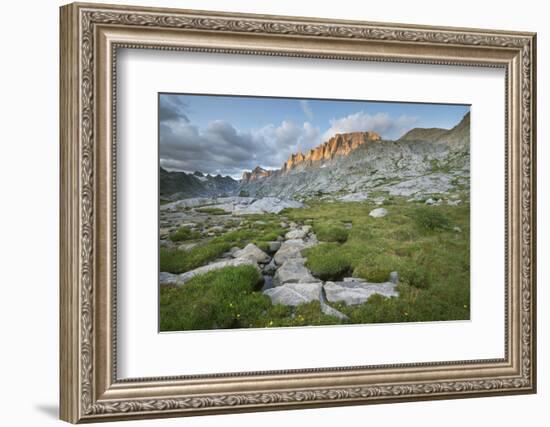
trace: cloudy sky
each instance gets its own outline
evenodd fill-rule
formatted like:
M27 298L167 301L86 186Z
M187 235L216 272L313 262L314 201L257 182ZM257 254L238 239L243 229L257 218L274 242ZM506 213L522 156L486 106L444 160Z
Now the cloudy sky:
M200 171L204 173L230 175L239 179L244 170L250 170L259 165L267 169L280 168L291 154L300 151L304 152L324 142L336 133L356 131L376 131L385 139L395 140L413 127L433 127L450 128L457 124L468 110L469 106L457 105L398 103L255 97L220 96L175 94L159 94L159 109L160 163L165 169L189 172Z

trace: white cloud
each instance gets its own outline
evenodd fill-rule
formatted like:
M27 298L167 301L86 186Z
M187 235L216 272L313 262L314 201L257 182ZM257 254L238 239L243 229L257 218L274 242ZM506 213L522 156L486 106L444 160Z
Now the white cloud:
M323 139L327 140L335 134L339 133L365 131L373 131L379 133L384 139L397 139L417 122L417 117L402 115L397 118L392 118L388 113L379 113L372 115L363 111L361 111L338 119L334 118L330 120L331 127L323 134Z
M242 131L225 121L217 120L211 122L203 129L182 121L161 123L160 148L161 166L191 172L197 170L202 172L240 177L243 170L250 170L259 165L266 168L280 168L292 153L299 151L306 151L320 143L320 130L307 121L300 126L286 119L277 126L271 124L256 130Z
M314 114L307 100L300 100L300 105L302 110L307 117L311 120L314 118Z

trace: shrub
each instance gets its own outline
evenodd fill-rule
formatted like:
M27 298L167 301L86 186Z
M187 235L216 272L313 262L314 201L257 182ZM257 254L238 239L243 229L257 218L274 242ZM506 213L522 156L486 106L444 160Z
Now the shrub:
M350 231L340 224L336 224L328 222L321 223L315 223L313 227L315 233L320 241L331 242L337 242L344 243L348 238L349 232Z
M352 265L350 259L341 252L339 250L340 246L336 244L325 243L308 249L303 252L307 259L307 266L315 276L323 280L338 280L351 273Z
M449 230L451 227L451 222L449 218L444 214L436 209L432 207L421 207L414 210L413 217L417 225L423 228L431 231L442 230Z
M391 268L384 268L376 266L361 264L354 269L353 274L355 277L359 277L371 282L379 283L388 281L390 272L393 271Z
M169 237L171 241L176 242L182 241L193 240L200 238L200 233L196 231L190 230L189 228L185 227L180 227L176 232L172 233Z
M239 195L239 197L249 197L249 192L245 190L240 190Z

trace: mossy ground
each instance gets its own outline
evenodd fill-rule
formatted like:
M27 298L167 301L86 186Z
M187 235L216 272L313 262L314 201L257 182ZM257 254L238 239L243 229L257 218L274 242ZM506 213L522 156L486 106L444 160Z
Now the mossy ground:
M399 197L385 197L384 206L390 214L382 218L372 218L368 214L376 205L370 201L347 203L307 200L308 208L287 210L278 215L247 216L238 228L202 242L199 246L187 251L161 249L161 271L180 273L206 264L234 246L243 247L250 241L265 249L268 242L284 234L286 230L279 225L282 219L311 225L321 243L304 251L308 266L314 275L324 280L336 280L353 275L374 282L387 281L390 271L398 271L400 279L398 298L374 296L361 306L347 306L341 302L332 305L350 317L346 323L371 323L456 320L470 319L470 249L469 204L428 206L420 202L409 202ZM301 305L296 308L271 304L270 299L258 291L258 279L246 267L225 269L195 278L182 288L161 288L161 330L323 325L344 323L335 318L321 314L318 302ZM223 305L229 302L233 305L230 310ZM467 201L467 194L463 193L460 198Z

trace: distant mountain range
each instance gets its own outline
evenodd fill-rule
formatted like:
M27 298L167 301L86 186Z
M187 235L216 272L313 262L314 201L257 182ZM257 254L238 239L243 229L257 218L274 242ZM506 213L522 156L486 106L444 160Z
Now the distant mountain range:
M162 198L173 200L195 197L214 197L235 195L238 191L240 182L228 176L215 175L217 176L205 175L200 172L188 173L176 171L168 171L160 166L160 194Z
M468 112L453 129L429 128L414 128L395 141L384 140L375 131L337 133L328 140L305 153L293 153L280 169L267 170L259 166L248 172L244 172L240 181L228 177L205 175L201 173L169 172L161 168L160 173L161 196L173 200L185 198L245 194L255 197L273 196L298 199L332 193L338 195L363 192L382 191L395 195L416 196L447 192L457 188L469 188L470 154L470 116Z

